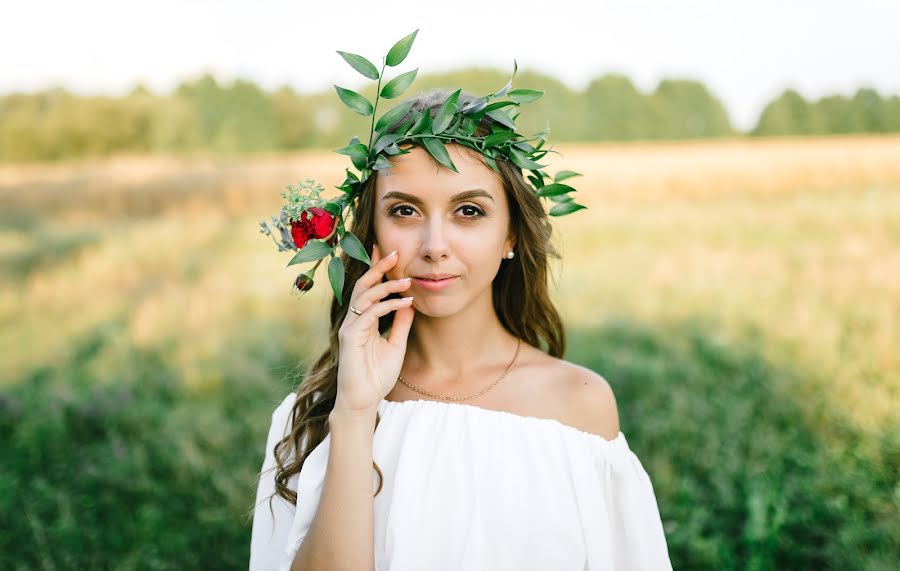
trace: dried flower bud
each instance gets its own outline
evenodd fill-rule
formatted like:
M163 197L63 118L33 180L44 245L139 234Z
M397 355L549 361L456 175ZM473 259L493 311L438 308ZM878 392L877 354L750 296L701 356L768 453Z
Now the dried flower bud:
M295 280L294 285L300 292L304 292L309 290L314 286L314 281L312 277L305 273L300 273Z

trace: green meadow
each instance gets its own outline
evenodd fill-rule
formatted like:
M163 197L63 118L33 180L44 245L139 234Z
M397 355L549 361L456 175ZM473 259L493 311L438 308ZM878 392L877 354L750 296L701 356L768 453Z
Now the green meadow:
M675 569L827 569L900 569L900 153L900 136L836 137L725 139L692 142L560 144L553 168L582 172L572 183L585 210L554 220L555 244L564 258L553 266L553 294L568 327L567 359L588 366L608 379L617 395L622 429L653 481ZM285 185L314 177L330 188L339 183L346 159L324 150L228 157L205 155L130 155L0 167L0 451L0 569L216 569L247 568L251 512L271 411L297 383L300 370L325 347L329 294L325 275L301 303L290 288L298 269L258 229L258 221L276 212Z

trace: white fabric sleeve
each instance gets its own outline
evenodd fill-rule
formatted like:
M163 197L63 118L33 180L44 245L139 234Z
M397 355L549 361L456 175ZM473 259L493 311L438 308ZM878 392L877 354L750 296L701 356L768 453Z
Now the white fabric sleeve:
M609 537L612 548L612 566L597 567L626 571L672 571L672 566L669 557L666 539L657 502L651 481L640 460L627 445L606 447L601 454L595 455L594 462L603 482L604 500L607 509Z
M267 437L264 460L258 484L252 526L249 571L273 571L277 569L283 557L288 535L295 513L295 506L277 494L272 499L270 511L269 498L275 492L275 461L273 449L276 443L290 431L289 421L291 409L297 396L291 392L272 413L271 424ZM288 482L288 487L292 489L296 488L296 474Z

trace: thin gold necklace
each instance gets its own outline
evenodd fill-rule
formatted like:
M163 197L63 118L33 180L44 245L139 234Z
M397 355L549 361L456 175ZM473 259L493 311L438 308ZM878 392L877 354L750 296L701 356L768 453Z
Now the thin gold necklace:
M516 362L521 344L521 339L518 339L516 351L514 356L511 362L503 374L493 383L484 389L472 395L466 396L445 396L434 394L411 384L404 380L402 375L398 375L398 380L415 391L426 395L444 400L455 401L468 400L477 397L491 389L504 379Z

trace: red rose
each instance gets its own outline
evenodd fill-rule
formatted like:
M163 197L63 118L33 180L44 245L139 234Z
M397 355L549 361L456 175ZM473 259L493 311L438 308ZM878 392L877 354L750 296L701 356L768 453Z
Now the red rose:
M336 241L338 235L336 231L337 221L334 215L321 208L316 207L312 207L308 210L301 213L300 220L295 220L291 222L291 233L294 243L298 248L302 248L309 239L320 239L329 238L327 243L333 246ZM312 218L308 217L311 212Z
M291 222L291 235L295 245L299 248L303 247L309 239L309 235L305 226L307 225L295 220Z

